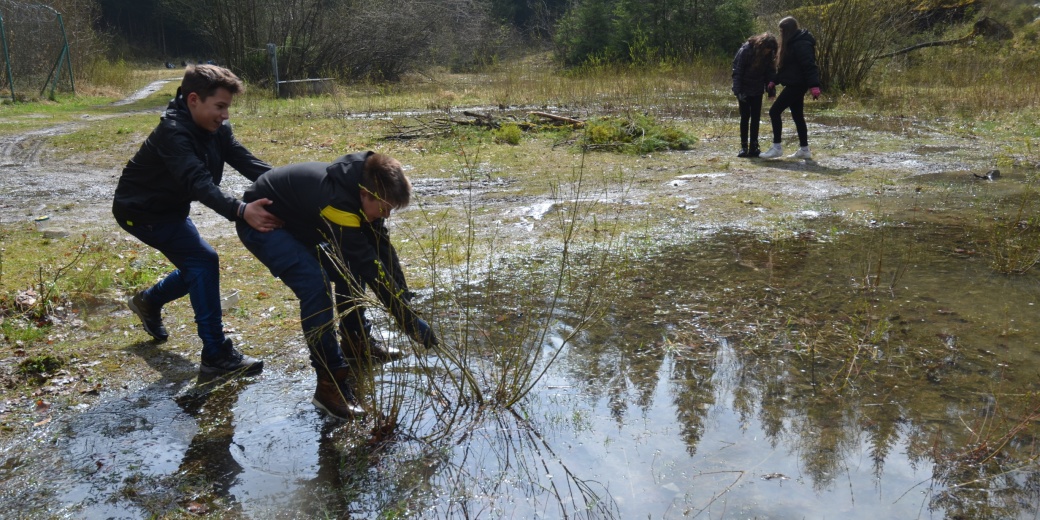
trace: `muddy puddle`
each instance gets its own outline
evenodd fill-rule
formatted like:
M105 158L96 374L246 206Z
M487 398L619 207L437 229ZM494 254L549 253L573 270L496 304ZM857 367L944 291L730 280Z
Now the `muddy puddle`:
M1036 271L1014 276L998 275L978 249L980 229L914 209L920 201L871 224L856 227L833 218L805 218L792 223L790 233L768 235L727 229L694 242L660 246L627 265L595 325L572 337L581 302L564 301L534 348L539 367L569 337L558 358L528 396L513 407L484 406L450 390L453 370L434 351L366 373L368 396L399 415L398 428L382 431L372 419L346 424L329 423L311 407L312 375L270 369L254 379L199 382L189 360L144 343L128 349L161 370L163 378L51 425L21 447L9 447L1 470L3 510L21 518L138 518L179 514L251 518L384 518L398 515L425 518L1035 518L1040 512L1040 411L1037 396L1040 391L1040 279ZM492 388L508 339L522 334L521 317L545 315L544 295L522 290L534 282L523 276L473 288L476 317L467 364L481 386ZM859 212L866 203L848 198L835 206ZM495 293L530 296L527 301L495 299Z

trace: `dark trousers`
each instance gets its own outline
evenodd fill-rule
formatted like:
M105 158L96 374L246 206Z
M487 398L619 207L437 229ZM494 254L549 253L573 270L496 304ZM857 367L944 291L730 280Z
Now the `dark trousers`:
M781 143L782 122L781 118L783 111L789 108L795 125L799 141L799 145L803 147L808 146L807 133L807 127L804 116L804 97L809 88L804 86L787 86L782 90L773 103L769 110L773 134L773 143Z
M122 221L117 222L123 229L144 243L158 250L177 268L150 288L144 291L144 300L151 307L157 309L188 294L194 313L198 334L203 344L202 355L203 359L212 359L223 354L224 335L220 305L219 262L217 253L200 235L189 217L184 220L157 224L143 224L129 225Z
M327 249L320 256L320 260L325 271L329 275L334 287L334 297L336 304L336 313L339 318L339 325L341 332L367 336L371 328L371 324L366 315L365 301L363 296L368 288L366 284L351 266L343 266L341 260L334 260L340 256L333 249Z
M738 104L740 116L740 140L742 149L750 149L755 150L759 149L758 143L760 123L760 117L762 106L762 100L763 96L761 94L756 96L746 96L742 99L738 97Z
M333 370L347 366L341 352L336 333L336 316L332 288L332 279L320 261L318 249L300 242L290 233L283 229L276 229L269 232L259 232L240 220L235 227L244 246L269 269L272 274L288 286L299 300L301 327L310 352L311 366L320 371Z

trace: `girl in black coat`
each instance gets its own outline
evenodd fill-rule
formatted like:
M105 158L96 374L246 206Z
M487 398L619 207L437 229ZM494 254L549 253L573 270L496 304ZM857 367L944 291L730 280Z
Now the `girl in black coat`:
M733 92L737 96L740 115L740 131L741 149L737 157L758 157L760 153L758 142L759 122L762 104L762 97L767 85L775 81L775 58L778 47L777 39L772 34L765 33L750 37L740 48L735 55L732 68ZM749 145L749 129L750 131L750 148ZM770 97L774 96L771 90Z
M790 157L807 160L812 158L808 144L806 123L804 117L804 96L808 91L814 99L818 99L821 93L819 88L820 82L819 69L816 62L815 40L808 30L800 29L797 20L792 17L786 17L779 22L781 41L777 59L777 70L776 83L785 87L773 103L769 111L773 133L773 146L761 154L761 158L776 158L782 155L781 145L782 113L789 107L796 129L801 148Z

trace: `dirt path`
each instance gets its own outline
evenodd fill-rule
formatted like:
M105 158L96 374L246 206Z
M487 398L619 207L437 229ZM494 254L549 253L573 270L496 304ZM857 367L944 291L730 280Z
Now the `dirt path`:
M111 196L118 178L118 171L89 169L73 164L41 160L46 156L47 138L74 132L95 122L121 115L111 114L91 118L78 123L69 123L0 138L0 224L16 224L32 222L37 216L50 215L56 225L71 229L104 225L109 222ZM157 91L172 80L168 79L153 82L112 106L124 106L144 98Z

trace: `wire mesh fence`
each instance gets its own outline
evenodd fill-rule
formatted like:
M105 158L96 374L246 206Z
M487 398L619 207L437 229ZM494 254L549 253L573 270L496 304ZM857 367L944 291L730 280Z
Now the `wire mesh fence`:
M75 87L69 46L62 17L58 11L46 5L0 0L0 52L2 56L0 74L0 96L14 100L28 99L45 95L53 98L57 92L75 92Z

